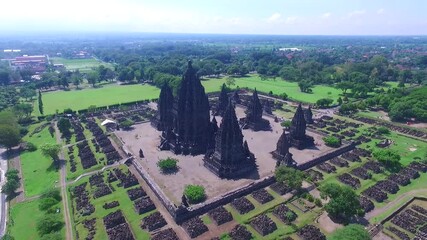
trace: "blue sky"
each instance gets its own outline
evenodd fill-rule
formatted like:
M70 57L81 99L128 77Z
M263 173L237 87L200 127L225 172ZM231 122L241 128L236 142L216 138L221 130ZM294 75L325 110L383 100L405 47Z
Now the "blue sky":
M0 31L6 32L17 31L21 32L32 31L85 31L108 32L164 32L187 33L224 33L247 34L320 35L423 35L427 34L427 0L421 0L272 0L154 0L150 1L140 0L9 0L1 2L0 25Z

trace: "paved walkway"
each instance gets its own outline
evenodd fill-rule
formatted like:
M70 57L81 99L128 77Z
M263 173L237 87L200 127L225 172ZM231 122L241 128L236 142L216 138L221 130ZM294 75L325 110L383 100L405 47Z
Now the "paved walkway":
M64 212L64 217L66 232L66 240L72 240L73 238L72 233L71 218L69 210L69 206L68 201L66 183L66 162L64 156L63 149L62 147L59 154L60 164L60 183L62 200ZM62 144L61 137L60 138L61 135L55 121L54 127L55 125L55 130L56 140L58 144Z
M0 193L0 237L2 237L5 233L6 229L7 213L7 207L6 195L2 193ZM1 171L0 178L0 190L6 182L5 175L8 166L7 161L6 149L2 148L0 148L0 173Z

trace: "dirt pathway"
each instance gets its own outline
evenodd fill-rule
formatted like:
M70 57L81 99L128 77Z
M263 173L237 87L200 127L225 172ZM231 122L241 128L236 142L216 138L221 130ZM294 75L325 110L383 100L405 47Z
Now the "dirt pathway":
M418 194L427 194L427 189L419 189L417 190L413 190L402 194L397 197L397 198L390 202L386 205L380 208L376 208L370 212L366 214L365 218L368 220L381 214L387 211L392 208L401 201L405 198L409 196L415 196Z
M62 201L63 204L64 218L66 230L66 240L71 240L73 239L72 234L71 217L70 216L68 200L66 186L66 162L64 157L63 148L61 148L61 150L59 154L60 164L60 182ZM55 125L55 130L56 140L58 144L61 144L62 142L60 137L61 135L57 126L55 122L54 127Z

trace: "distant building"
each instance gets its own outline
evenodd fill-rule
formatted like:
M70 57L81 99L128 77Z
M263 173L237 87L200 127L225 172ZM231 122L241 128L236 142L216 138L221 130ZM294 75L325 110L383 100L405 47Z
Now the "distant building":
M46 71L47 66L49 62L48 57L47 55L37 55L33 56L28 56L16 57L15 59L11 59L11 67L18 70L30 70L34 72L35 73L42 73Z

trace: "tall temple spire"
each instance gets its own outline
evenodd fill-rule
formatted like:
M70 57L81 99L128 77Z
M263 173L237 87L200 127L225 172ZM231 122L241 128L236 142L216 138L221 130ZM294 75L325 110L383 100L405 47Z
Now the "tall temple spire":
M192 65L191 61L189 61L187 69L183 76L178 94L178 98L173 107L174 123L172 132L164 133L162 135L161 149L166 150L171 150L177 154L190 154L194 155L206 153L210 138L211 128L208 98L202 85Z
M309 105L308 110L307 108L304 112L304 117L307 124L313 124L313 115L311 109L311 105Z
M296 111L291 123L290 132L291 142L292 146L293 146L299 149L303 149L310 146L314 145L314 141L313 137L306 135L306 122L304 116L304 112L303 112L301 104L299 104Z
M227 107L229 100L229 98L227 92L226 86L224 83L221 88L221 92L218 100L218 104L216 107L215 116L219 115L223 116L224 113Z
M270 122L269 121L262 118L263 110L263 108L259 99L257 90L255 89L253 93L252 97L249 102L246 111L246 116L244 119L244 128L250 128L254 130L254 131L265 130L271 130Z
M286 134L285 130L283 130L283 132L278 141L276 150L272 152L273 157L277 160L276 166L284 165L287 166L295 166L296 164L292 157L293 156L289 151L290 146L291 148L291 140L289 134Z
M204 157L204 165L210 170L218 176L222 178L234 178L248 173L256 168L255 159L254 155L250 151L246 141L243 141L243 135L241 131L235 111L234 106L231 101L229 101L220 126L216 135L215 142L215 150Z
M174 101L174 97L173 96L172 91L168 84L164 84L161 89L161 90L158 102L158 113L155 119L151 122L154 127L158 129L157 130L161 131L165 130L170 129L173 127L173 117L172 110Z

